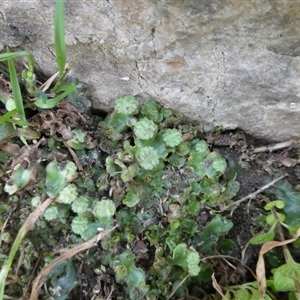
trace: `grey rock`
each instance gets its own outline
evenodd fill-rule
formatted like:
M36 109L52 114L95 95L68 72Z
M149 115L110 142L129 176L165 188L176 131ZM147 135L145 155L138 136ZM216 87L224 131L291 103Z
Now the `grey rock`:
M151 98L186 115L189 119L198 123L202 130L208 131L219 125L226 129L240 128L257 137L271 140L280 141L299 136L300 98L300 1L264 0L235 1L223 0L139 0L135 1L127 0L67 0L65 6L66 23L65 27L69 58L73 61L79 54L79 58L70 74L91 86L91 98L93 107L104 109L112 106L115 99L125 94L136 95L140 100ZM13 50L29 50L35 56L38 69L48 76L56 72L53 39L53 24L54 0L14 1L1 0L0 5L0 50L8 46Z

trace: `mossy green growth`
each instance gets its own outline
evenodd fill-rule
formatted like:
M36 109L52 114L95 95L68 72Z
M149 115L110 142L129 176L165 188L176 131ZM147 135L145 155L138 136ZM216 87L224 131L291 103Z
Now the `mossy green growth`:
M97 202L96 202L93 209L93 213L95 216L96 217L100 219L110 219L115 213L116 209L115 205L113 201L109 199L104 199Z
M54 269L51 273L50 283L51 283L49 290L53 297L54 298L58 300L66 300L70 292L77 284L77 271L74 262L71 260L64 260L54 268Z
M88 218L83 216L76 216L72 221L71 227L72 225L72 231L77 234L82 235L84 235L86 233L89 222Z
M226 181L223 177L227 164L224 158L210 148L206 142L197 138L197 130L191 125L179 124L181 116L151 100L143 102L140 106L135 98L126 96L118 99L115 104L115 109L103 119L97 116L93 129L89 130L79 128L73 129L73 139L66 141L68 148L72 148L77 157L76 164L63 158L69 151L64 152L51 162L43 161L43 173L38 178L40 182L32 205L37 205L47 197L55 198L51 206L47 208L41 222L36 225L39 230L49 230L43 236L47 236L52 229L67 237L70 244L79 244L96 236L104 230L117 226L115 230L99 242L97 247L85 253L84 259L97 274L111 274L127 299L165 299L174 293L173 299L182 298L191 287L209 283L214 267L201 259L208 255L214 255L224 249L224 237L231 228L233 224L224 217L217 215L205 224L199 222L199 216L212 209L217 209L231 202L240 187L234 179ZM48 144L55 153L60 152L65 143L48 140ZM65 277L61 273L62 282L69 283L68 270L64 269ZM58 241L54 239L46 242L57 247ZM53 280L53 292L59 292L59 288ZM42 157L48 159L46 150ZM83 171L77 170L81 163Z
M66 143L72 148L76 150L92 149L96 145L92 145L94 144L90 142L89 137L86 132L80 129L74 129L73 131L72 129L73 138L67 141Z
M120 179L125 185L135 181L147 191L153 195L158 192L162 193L171 186L191 185L197 189L197 196L203 195L202 201L214 205L219 201L229 202L238 190L239 186L234 180L225 184L219 183L219 179L225 172L227 165L226 160L216 152L210 150L206 142L196 138L197 131L190 125L179 125L174 128L168 128L179 120L180 116L167 109L163 108L152 100L144 102L139 110L137 106L132 117L133 109L126 115L119 108L112 112L99 126L103 132L110 126L109 130L115 147L119 149L117 153L106 158L106 169L109 175ZM144 170L157 174L163 170L167 170L169 166L177 168L183 176L178 183L157 178L153 182L153 174L142 175ZM123 203L130 206L140 203L141 194L130 194ZM196 192L187 187L184 192L183 202ZM127 107L127 99L120 97L117 102L119 107ZM148 186L152 186L153 192Z
M164 141L168 147L174 147L179 145L182 141L182 135L178 130L174 129L167 129L163 134L163 139Z
M79 215L84 214L90 205L90 200L82 196L78 197L73 202L71 207L73 212L77 213Z
M20 166L15 170L14 170L10 177L12 179L7 183L6 183L4 188L5 192L6 192L11 195L28 185L32 179L36 170L35 166L32 166L26 169L24 169Z
M144 102L141 108L141 114L145 116L149 119L155 121L153 122L158 123L162 121L164 117L173 115L171 110L168 111L169 114L168 115L166 111L162 111L162 109L160 105L156 102L152 100L149 100Z
M218 206L218 203L228 203L237 192L239 187L238 183L233 180L226 183L219 180L226 170L227 165L225 159L215 152L210 150L206 142L196 138L197 131L191 126L175 126L181 117L151 100L143 103L141 107L134 112L134 120L128 121L121 131L119 126L111 127L111 132L118 132L118 138L114 141L117 152L109 155L106 159L106 169L108 173L114 180L123 184L123 194L119 194L118 199L123 205L117 216L119 231L110 242L104 243L106 250L123 240L133 243L137 234L144 232L144 237L152 245L161 250L150 271L149 290L147 294L157 298L171 293L185 276L205 278L200 260L200 254L217 253L220 240L234 225L225 218L218 215L204 228L200 229L195 219L204 205ZM137 270L124 263L118 263L115 270L117 281L126 283L129 294L132 288L126 279L129 275L129 269ZM165 216L165 225L161 227L150 223L162 212ZM114 111L101 124L105 125L118 112ZM152 207L157 207L153 215L147 211ZM179 289L176 295L180 296L183 289ZM147 224L151 224L143 228L142 223ZM171 273L177 274L176 280ZM165 277L165 283L159 280ZM140 214L140 210L148 214ZM102 262L106 264L106 258Z
M143 299L147 294L149 288L146 284L146 277L144 271L140 268L136 267L134 261L136 256L129 250L124 250L124 252L110 260L111 263L114 268L117 282L121 283L125 282L127 287L126 289L131 300L132 299Z
M229 220L225 218L218 214L204 227L202 231L197 234L194 238L194 242L199 248L201 252L201 253L206 254L214 252L219 239L233 227L233 223Z
M157 154L157 153L154 148L150 146L146 146L138 150L136 156L138 163L139 161L140 166L146 170L151 170L158 166L159 162L159 157Z
M75 184L69 184L63 188L60 192L57 197L57 201L61 203L68 204L69 204L73 203L75 199L76 199L78 195L77 190L77 188Z
M143 118L141 119L135 123L133 130L135 135L138 139L144 140L148 140L152 138L156 135L158 127L153 121L148 119L149 118Z
M174 248L172 257L169 261L171 265L176 265L182 268L192 276L197 276L200 271L199 265L200 261L200 258L198 252L194 249L193 248L187 249L187 245L184 243L180 244L179 244Z
M57 218L58 218L59 214L58 209L56 206L51 206L47 208L44 214L44 218L48 221L51 221Z
M45 185L47 189L47 195L50 197L54 197L58 195L59 193L66 185L77 177L77 169L76 164L70 161L65 161L60 163L56 161L53 161L48 164L46 168L46 178Z
M115 102L115 109L118 113L127 115L131 115L135 113L138 107L138 102L133 96L127 95L117 99Z

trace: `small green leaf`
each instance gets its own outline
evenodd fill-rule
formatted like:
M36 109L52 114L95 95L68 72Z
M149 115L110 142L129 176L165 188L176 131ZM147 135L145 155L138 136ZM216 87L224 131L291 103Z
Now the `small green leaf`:
M187 249L187 245L184 243L180 243L173 249L173 253L171 263L172 265L176 265L181 267L186 271L188 267L187 259L187 255L186 251Z
M70 94L77 91L75 85L71 84L66 84L61 86L60 86L59 90L56 91L61 91L63 92L54 98L48 99L47 100L45 104L45 99L41 96L34 102L37 107L45 109L50 109L55 107L61 100L65 98Z
M131 124L132 118L129 116L125 114L119 113L115 110L112 114L108 115L105 121L101 122L102 132L104 136L112 140L120 140L120 134L128 128L129 124Z
M273 214L272 213L268 215L267 214L265 221L266 219L266 223L271 226L277 222L277 220Z
M144 102L141 108L141 113L149 119L152 120L157 123L161 122L163 119L163 115L164 114L160 113L161 106L156 102L152 100L148 100ZM172 110L171 113L172 115Z
M230 290L227 290L225 296L227 299L228 300L232 300L230 292ZM222 300L223 300L223 299L222 298Z
M51 206L47 208L44 213L44 217L47 221L51 221L57 218L58 218L59 214L58 210L56 206Z
M116 209L115 205L113 201L108 199L109 200L102 200L96 203L94 207L92 212L96 217L100 219L105 218L109 219L110 218L115 214Z
M128 271L125 265L118 265L115 269L115 273L117 283L118 282L124 282L128 274Z
M274 240L275 236L275 234L273 230L268 232L267 232L263 234L256 236L251 239L251 244L262 244L268 241L270 241Z
M18 131L15 128L11 123L17 123L19 121L12 119L12 116L18 111L14 110L13 112L11 111L1 116L0 117L0 142L8 138L10 138L18 135ZM18 125L22 126L22 125L21 121ZM10 123L6 123L7 121L10 122Z
M201 141L196 144L195 148L190 151L187 163L186 164L191 167L193 168L194 172L197 176L201 177L205 176L206 170L211 166L211 171L214 175L216 172L216 170L212 168L211 165L213 161L213 156L210 160L209 157L205 162L204 160L209 153L209 149L204 141ZM209 160L209 165L208 163Z
M187 205L186 206L187 212L192 215L196 216L199 212L201 207L201 204L199 200L195 199L189 199L189 201Z
M183 218L180 225L180 229L187 237L191 236L190 237L194 236L197 232L199 227L197 222L193 219L187 218Z
M81 238L87 241L88 240L94 237L99 233L98 228L104 225L102 224L104 223L94 222L89 221L88 224L86 231L81 234Z
M167 129L163 134L163 139L167 146L170 147L174 147L179 145L182 141L182 133L175 129Z
M71 227L73 232L80 235L85 234L86 230L87 232L88 223L89 223L87 218L83 216L76 216L72 221Z
M240 188L240 183L238 181L234 181L234 179L233 179L229 181L227 185L226 191L226 195L228 195L229 199L231 199L236 195Z
M171 117L173 113L171 109L163 108L161 110L161 114L162 114L164 118L169 118Z
M225 159L221 157L217 157L213 162L212 166L218 173L223 174L225 172L227 165L227 164Z
M68 260L63 269L62 275L61 273L59 277L52 276L52 272L51 275L51 280L52 290L57 290L58 292L56 293L55 300L63 300L67 299L68 296L71 291L77 284L77 271L74 264L72 260Z
M199 274L200 270L199 263L200 263L200 259L199 254L195 251L191 251L187 256L188 271L191 276L197 276Z
M129 194L128 192L122 202L124 204L129 207L133 207L139 203L140 199L139 195L133 192L129 192Z
M174 231L180 227L181 223L179 219L176 218L172 220L171 226L171 230L172 230Z
M178 243L177 239L174 235L170 235L165 239L165 243L168 247L170 251L173 251L176 246Z
M77 197L73 202L71 207L73 212L77 213L79 215L85 213L89 206L89 200L86 198L82 196L81 197Z
M221 157L215 152L210 152L204 159L196 168L195 170L198 170L199 174L202 174L204 171L207 176L208 177L212 179L221 175L225 172L227 166L226 161L225 159Z
M134 140L136 149L139 149L143 147L149 146L155 149L156 152L159 157L160 158L165 159L168 155L170 152L170 147L168 150L168 148L163 140L161 135L157 135L154 139L148 140L144 140L136 139Z
M250 300L255 300L260 299L260 293L257 286L251 287L250 285L249 290L250 292L251 290L251 298L248 299ZM267 295L266 294L265 300L271 300L271 298ZM243 300L245 300L244 298Z
M108 174L113 175L120 172L121 170L121 168L117 165L112 157L108 156L106 159L105 166L106 164L106 170Z
M283 292L287 292L296 291L295 280L299 281L300 275L300 264L297 263L291 259L289 259L287 263L282 265L276 269L272 270L274 271L274 286L276 290L276 291Z
M176 153L174 153L168 158L168 162L174 166L178 168L179 168L183 167L186 160L185 157L181 156Z
M277 222L277 218L274 218L276 217L272 214L270 214L266 216L266 223L271 226L275 223ZM277 212L277 216L279 220L279 221L284 222L286 217L284 214L280 213Z
M15 193L17 191L21 189L27 185L31 181L32 175L35 171L35 170L34 166L24 170L21 166L15 170L11 176L11 180L5 184L4 191L11 195Z
M289 232L291 236L294 236L300 227L300 224L299 224L292 226L288 226L286 225ZM299 239L298 240L299 242Z
M73 130L72 131L73 137L72 139L67 141L67 145L76 150L82 150L91 148L89 144L88 143L87 137L87 133L84 131L80 129L75 129Z
M146 278L144 271L140 268L137 268L134 264L135 255L128 250L126 250L113 261L118 265L115 266L116 278L119 282L125 282L127 286L127 290L129 295L129 299L144 299L144 297L147 293L149 289L145 282Z
M35 208L37 207L42 203L41 198L38 194L37 196L34 196L31 200L31 205Z
M181 156L185 156L190 152L190 148L188 143L186 142L182 142L177 146L176 147L176 153Z
M293 190L293 189L290 183L286 180L280 180L280 181L276 183L276 187L275 194L277 198L277 199L281 199L285 204L284 208L282 209L284 214L286 215L286 218L285 223L290 226L296 225L300 223L300 193Z
M156 135L158 128L156 124L151 120L150 120L147 118L143 118L141 119L135 123L133 130L134 130L134 133L138 139L145 140L151 139Z
M145 169L146 170L151 170L158 166L159 162L159 158L154 148L150 146L149 146L141 148L139 151L137 151L136 157L141 167Z
M251 295L247 289L243 289L241 288L237 290L233 293L234 295L234 299L237 300L243 300L250 299ZM256 299L258 300L260 298Z
M202 154L203 158L204 157L210 152L207 144L204 140L200 140L202 141L197 142L194 148L195 148L195 149L198 153Z
M58 202L66 204L70 204L76 199L78 194L77 190L77 186L74 184L69 184L63 188L60 192L57 197Z
M218 214L201 230L201 232L200 233L194 236L194 243L197 244L201 245L201 253L205 254L208 253L213 253L213 250L219 239L233 227L233 223L225 218Z
M138 101L133 97L128 95L118 98L115 102L115 109L118 113L127 115L131 115L137 110L138 106Z
M36 96L41 99L44 105L48 104L47 103L48 98L47 97L46 93L40 90L39 89L36 93Z
M49 197L56 197L66 184L76 178L77 174L76 175L77 168L74 162L68 161L60 162L60 163L56 161L52 161L47 165L46 170L46 178L45 185L47 188L47 193Z
M285 208L284 207L285 205L283 201L281 200L275 200L273 201L272 201L266 204L264 208L266 210L270 210L275 207L279 209Z

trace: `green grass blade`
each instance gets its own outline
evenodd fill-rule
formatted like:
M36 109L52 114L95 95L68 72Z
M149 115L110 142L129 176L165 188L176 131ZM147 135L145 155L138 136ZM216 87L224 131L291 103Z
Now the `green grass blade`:
M64 0L57 0L56 3L55 9L54 24L54 37L55 47L56 59L60 75L62 75L64 71L64 69L66 62L66 49L65 42L64 21Z
M25 51L19 51L21 52L16 52L12 53L8 52L9 53L1 53L0 56L0 61L6 61L6 60L15 58L25 56L29 56L30 54L29 52Z
M77 61L79 57L79 55L77 55L70 65L64 70L63 74L60 74L60 75L54 87L53 88L52 90L51 88L51 93L55 93L59 90L59 86L60 87L63 80L73 66Z
M65 84L67 85L62 85L60 88L60 90L64 90L65 91L56 97L51 99L48 99L46 103L44 102L42 97L41 97L35 101L35 105L40 108L45 109L47 109L54 108L59 102L70 94L76 91L76 87L72 84Z
M13 59L19 57L26 56L28 60L28 68L30 72L34 73L34 65L35 65L34 61L34 57L27 51L19 51L21 52L17 52L11 53L10 52L2 53L0 55L0 61L5 61L9 59Z
M17 75L14 64L12 58L8 59L8 66L10 75L10 79L13 93L13 95L16 107L20 120L21 121L23 126L27 126L27 123L25 114L21 92L18 80Z
M21 121L13 119L12 116L16 114L18 110L14 109L1 116L0 117L0 125L4 123L4 122L8 122L22 126L23 126L23 123Z
M0 299L2 300L4 296L5 284L7 276L14 258L19 248L22 241L32 226L37 220L40 216L42 216L47 207L50 205L53 200L53 199L49 198L46 200L30 214L20 230L13 244L8 257L3 264L0 273Z
M0 69L0 73L4 75L4 76L8 78L9 76L9 75L4 69ZM0 53L0 55L1 55L1 54Z
M8 48L6 53L1 53L0 56L0 61L5 61L7 60L16 58L26 56L28 61L28 72L31 72L33 75L34 73L34 71L35 63L33 55L32 55L27 51L14 52L14 53L9 52L9 50Z

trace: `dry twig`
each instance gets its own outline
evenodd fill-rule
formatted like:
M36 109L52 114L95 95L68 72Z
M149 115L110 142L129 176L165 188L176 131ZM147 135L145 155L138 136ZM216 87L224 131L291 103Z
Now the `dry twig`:
M233 206L236 206L241 204L241 203L246 201L246 200L255 198L258 194L269 188L269 187L273 185L280 180L287 176L287 174L286 174L277 178L260 188L256 191L228 205L222 208L220 212L222 212Z
M187 280L190 275L191 274L187 274L177 286L170 295L167 299L168 300L172 298L172 297L176 292L179 287L182 286L183 283Z
M292 139L287 141L274 144L260 147L258 147L254 149L254 153L266 152L270 152L281 149L288 147L294 146L298 145L299 147L299 140L297 139Z

